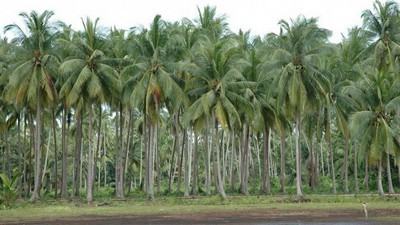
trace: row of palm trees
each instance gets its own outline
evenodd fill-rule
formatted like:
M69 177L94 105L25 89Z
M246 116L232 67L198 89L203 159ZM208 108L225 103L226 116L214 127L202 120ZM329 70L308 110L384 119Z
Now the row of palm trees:
M251 36L249 32L231 33L224 16L217 16L215 7L205 7L196 20L183 19L172 23L163 21L159 15L155 16L149 28L125 30L101 28L98 20L82 19L83 31L75 31L60 21L52 21L53 11L21 13L25 27L14 24L5 27L5 32L13 32L14 37L10 42L5 38L1 43L1 128L4 169L9 175L14 167L23 174L19 184L29 185L29 169L26 161L33 158L34 188L30 201L35 201L40 195L47 154L43 163L44 142L43 128L49 136L53 132L55 193L58 185L58 170L57 128L61 126L61 197L66 198L70 189L73 197L79 195L79 181L85 176L87 201L92 202L96 174L101 168L97 166L99 153L111 148L115 159L113 165L116 197L125 198L127 179L131 174L133 151L138 148L135 142L139 140L140 160L144 159L144 166L140 164L140 179L144 168L144 189L150 198L154 198L154 180L160 186L162 172L168 171L170 190L178 167L177 186L179 194L184 170L185 196L189 196L189 186L195 194L197 185L204 179L206 193L210 195L212 183L216 192L225 197L225 171L229 166L230 184L234 186L235 171L239 179L239 191L248 196L249 167L258 144L251 141L259 139L263 149L256 154L260 163L261 191L267 194L271 193L271 133L280 137L280 169L281 191L285 192L286 178L286 136L295 136L296 195L302 197L302 165L304 149L308 150L308 169L311 186L315 189L320 168L315 144L326 141L329 152L329 165L332 181L332 190L336 195L336 175L334 163L333 129L340 132L335 138L344 139L344 190L348 193L348 167L350 152L353 148L355 191L358 191L358 160L367 159L366 166L376 163L378 170L378 191L383 195L382 168L387 167L389 193L394 193L390 166L393 160L397 163L399 146L398 137L400 93L398 64L400 23L398 3L393 1L383 3L375 1L373 10L362 11L363 28L353 27L339 45L328 43L330 31L319 27L317 19L300 16L290 21L280 21L280 32L267 34L264 38ZM159 142L164 142L172 135L172 157L160 162L162 151ZM10 159L10 147L8 133L17 130L14 159ZM226 165L227 152L224 146L230 149L230 166ZM170 134L159 135L162 129L169 130ZM162 163L171 165L166 169L161 168ZM73 171L68 170L68 163L73 164ZM114 124L105 124L112 117ZM50 122L43 122L46 114ZM30 144L23 144L29 136ZM109 134L111 126L115 134ZM83 165L87 172L82 175ZM204 175L199 171L204 167Z

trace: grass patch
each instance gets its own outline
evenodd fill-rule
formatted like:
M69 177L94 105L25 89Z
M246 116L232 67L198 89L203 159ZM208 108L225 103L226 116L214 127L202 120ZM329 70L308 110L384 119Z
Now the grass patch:
M349 209L362 210L361 202L369 202L369 210L378 209L400 209L399 197L395 196L382 198L375 196L349 196L311 195L307 196L308 202L297 203L292 201L295 197L291 196L283 195L281 196L270 196L228 197L224 199L218 196L193 198L162 197L152 201L148 201L144 198L135 198L124 201L119 201L115 199L103 199L101 203L108 203L103 206L96 206L96 202L90 205L85 203L83 199L71 201L54 201L47 200L39 201L34 204L28 203L18 203L11 209L4 209L0 210L0 221L9 221L36 220L42 218L48 218L75 217L87 215L98 215L107 216L134 214L138 215L153 214L173 214L203 212L228 211L242 211L260 209L299 210L342 210Z

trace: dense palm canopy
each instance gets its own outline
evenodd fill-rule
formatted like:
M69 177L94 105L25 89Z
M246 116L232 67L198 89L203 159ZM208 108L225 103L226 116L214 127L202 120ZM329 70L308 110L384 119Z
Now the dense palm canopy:
M185 195L218 193L222 197L240 192L245 195L281 192L295 194L300 198L303 194L329 190L346 193L353 187L355 192L368 190L377 183L380 195L387 186L391 194L400 186L391 180L400 176L393 168L400 162L399 141L399 121L400 89L399 70L400 16L398 2L390 1L383 3L376 0L371 9L362 11L363 27L352 28L339 44L329 42L330 31L319 26L317 19L300 16L289 21L279 20L280 32L258 37L242 31L235 33L230 31L225 15L219 16L215 8L209 6L198 10L198 19L169 22L156 15L148 28L133 28L127 31L116 28L103 29L98 20L82 19L83 31L76 31L61 22L53 22L54 13L50 11L25 13L20 14L24 21L23 27L13 23L5 27L5 32L13 32L14 38L0 40L0 172L10 176L15 169L23 174L18 181L20 195L34 201L42 194L65 198L71 193L76 198L84 187L87 201L92 203L96 190L111 188L117 198L126 198L135 189L145 192L150 199L160 194L176 190L179 196L182 179L185 185ZM358 178L365 175L364 187L360 190ZM349 179L349 173L354 175L354 179ZM163 189L168 180L168 189Z

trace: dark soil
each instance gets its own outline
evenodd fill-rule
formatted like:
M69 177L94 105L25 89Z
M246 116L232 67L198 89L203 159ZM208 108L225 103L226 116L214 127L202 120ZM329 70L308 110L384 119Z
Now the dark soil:
M60 224L65 225L69 224L80 225L119 225L142 224L160 224L164 225L181 224L237 224L241 225L248 224L263 224L267 225L276 224L282 225L284 224L309 225L370 225L374 224L381 225L396 225L400 224L400 210L383 209L381 210L370 210L368 219L364 219L364 212L361 210L321 210L313 211L270 209L258 209L249 211L234 211L212 212L197 213L167 214L141 215L100 216L84 216L67 218L51 219L44 219L32 221L2 222L0 217L0 224L14 224L41 225Z

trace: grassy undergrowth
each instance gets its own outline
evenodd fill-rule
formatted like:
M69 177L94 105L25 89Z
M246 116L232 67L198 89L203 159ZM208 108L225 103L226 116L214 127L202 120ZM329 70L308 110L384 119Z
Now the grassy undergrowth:
M349 209L362 210L361 202L368 202L370 209L400 209L399 196L389 196L382 198L374 195L346 196L318 195L307 195L303 201L299 202L294 196L286 195L280 195L278 196L251 196L247 197L239 196L228 197L224 199L218 196L192 198L170 197L161 197L151 201L141 197L127 199L123 201L109 198L96 201L92 204L85 203L84 199L79 199L64 201L44 199L33 204L26 202L19 202L15 204L13 208L0 210L0 221L33 220L43 218L51 219L52 218L84 216L85 215L99 215L106 216L130 214L137 214L141 215L148 214L182 213L228 211L240 211L260 209L289 210L334 210Z

